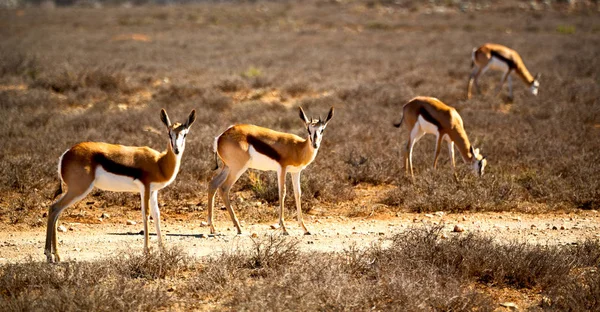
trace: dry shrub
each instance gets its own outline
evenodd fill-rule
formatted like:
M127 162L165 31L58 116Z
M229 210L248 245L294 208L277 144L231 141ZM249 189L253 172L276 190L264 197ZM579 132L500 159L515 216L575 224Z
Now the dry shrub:
M295 82L292 82L285 85L284 85L283 89L284 93L285 93L292 97L296 97L301 96L301 95L311 91L311 87L310 86L307 82L303 81L299 81Z
M31 86L35 88L40 88L50 90L59 93L64 93L72 91L78 91L87 88L95 88L107 92L120 92L127 93L131 91L131 87L128 82L126 74L119 69L112 67L100 67L88 70L83 70L79 71L66 65L65 66L49 70L44 70L33 82Z
M28 79L34 79L38 76L42 69L41 68L40 60L35 56L27 53L19 52L11 52L2 50L0 53L0 77L9 76L21 76Z
M132 279L139 278L151 280L160 279L176 275L180 271L186 268L190 261L187 254L177 247L166 247L160 250L147 253L136 253L132 251L123 252L112 260L113 265L115 266L117 271L121 276Z
M219 82L216 84L216 88L222 91L223 92L234 92L244 90L248 88L248 85L246 81L236 77L225 79L224 79Z
M70 262L55 264L38 263L31 261L20 264L10 264L0 267L2 290L0 294L0 303L5 311L73 311L90 310L99 311L132 310L148 311L168 306L171 300L166 292L157 286L149 285L117 275L112 266L106 262L102 263Z

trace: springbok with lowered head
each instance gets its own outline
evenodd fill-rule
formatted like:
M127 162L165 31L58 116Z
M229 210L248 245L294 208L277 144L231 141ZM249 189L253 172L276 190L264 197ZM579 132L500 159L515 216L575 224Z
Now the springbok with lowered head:
M464 161L470 164L477 175L482 176L487 162L485 158L479 153L479 149L474 148L470 143L464 128L462 119L455 109L432 97L415 97L403 106L403 115L400 121L393 126L400 127L404 121L410 133L404 154L406 172L410 171L411 176L414 180L412 161L412 153L415 143L427 133L433 134L437 136L433 167L435 170L437 162L441 147L442 139L447 142L451 162L453 169L455 169L454 148L455 143Z
M530 92L534 95L538 95L540 73L533 77L524 64L519 54L515 51L502 45L490 43L487 43L477 48L473 49L472 56L472 66L473 70L469 78L467 94L467 98L471 100L473 83L479 93L479 87L477 83L478 78L489 69L497 70L504 72L501 80L496 89L496 95L499 94L504 83L508 78L509 90L509 98L513 99L512 80L510 74L513 70L529 86Z
M179 170L187 133L195 118L195 110L192 110L185 124L171 123L166 111L161 109L161 119L167 128L169 139L167 150L161 153L148 147L136 147L117 145L101 142L83 142L75 145L62 154L58 163L58 171L61 182L57 191L56 196L62 192L62 182L66 185L67 191L49 208L45 252L48 262L53 262L52 254L56 261L60 261L56 232L56 227L59 216L64 209L84 198L95 187L104 190L123 192L139 192L141 196L142 215L144 230L144 251L148 252L148 228L149 208L155 223L159 244L162 248L162 239L160 229L160 215L157 198L157 192L174 181Z
M306 139L292 134L278 132L270 129L248 124L239 124L230 127L214 139L214 152L222 161L224 166L221 172L213 178L209 185L208 196L208 223L211 234L215 233L213 222L213 214L214 198L218 188L227 210L239 234L241 234L241 227L230 202L229 195L230 189L243 173L249 168L267 171L276 171L278 179L279 201L279 223L284 235L288 235L284 222L283 214L286 191L286 173L291 174L298 217L298 221L306 236L310 234L302 220L300 175L302 170L308 166L315 158L321 143L323 132L335 112L332 106L326 119L308 119L300 106L299 115L304 123L308 133Z

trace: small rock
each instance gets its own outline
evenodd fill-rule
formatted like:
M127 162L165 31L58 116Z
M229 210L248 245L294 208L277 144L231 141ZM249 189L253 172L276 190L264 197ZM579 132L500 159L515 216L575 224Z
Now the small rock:
M508 308L512 310L518 310L518 306L515 303L511 302L504 302L499 304L502 306Z
M57 231L60 232L66 232L67 230L67 228L65 226L61 225L59 227L58 225Z
M447 239L448 237L447 233L442 233L441 236L442 239Z
M531 227L531 229L534 229L538 227L534 224L532 224Z
M435 213L436 216L443 217L444 216L444 212L440 211L436 212Z
M71 226L67 229L70 231L74 231L75 229L75 228Z
M465 221L467 221L467 217L466 216L462 216L462 220Z
M253 204L257 207L260 207L262 204L262 202L258 201Z
M553 226L552 229L553 230L558 230L557 226Z
M380 232L379 231L378 235L382 236L386 234L384 232Z
M274 224L270 225L271 230L272 229L276 229L280 228L280 225L278 224Z
M79 252L80 250L81 252L81 248L74 248L73 251Z
M96 202L92 201L88 201L87 200L86 205L92 205Z
M201 223L200 221L200 227L204 227L208 226L208 223L206 221L202 221Z
M126 223L128 225L136 225L136 222L132 220L127 220Z
M172 292L176 290L176 286L170 286L167 290L168 292Z
M105 219L110 218L110 215L107 213L102 213L100 217L100 218L104 218L102 219L107 218Z
M42 216L42 217L46 218L48 215L47 211L46 213L45 211Z
M458 224L456 225L455 226L453 230L453 232L459 232L457 233L463 232L465 231L464 227Z
M565 226L564 225L560 227L560 230L565 230Z
M252 233L251 236L253 238L257 238L258 236L258 234L256 233Z
M425 217L429 218L433 218L433 215L431 214L425 214Z

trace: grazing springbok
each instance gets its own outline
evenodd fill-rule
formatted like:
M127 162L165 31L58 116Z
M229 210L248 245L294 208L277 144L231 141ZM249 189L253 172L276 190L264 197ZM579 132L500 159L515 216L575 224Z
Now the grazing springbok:
M454 146L456 144L462 157L465 162L471 164L473 169L478 176L482 176L487 162L485 158L479 153L479 149L474 148L470 143L464 128L462 119L455 109L432 97L425 97L422 96L411 99L403 108L403 115L400 122L394 124L395 127L400 127L404 121L410 133L404 154L405 168L408 175L408 170L414 180L412 161L412 153L414 145L421 137L427 133L433 134L437 136L433 167L435 170L437 162L441 147L442 139L447 142L452 166L455 171Z
M498 44L486 43L478 48L474 48L472 54L472 66L473 70L469 78L467 94L467 98L471 100L472 94L472 87L474 83L478 93L479 89L477 82L478 78L489 69L503 71L504 73L501 80L496 89L496 95L499 94L504 83L508 78L509 90L509 98L513 99L512 80L510 73L514 70L523 81L530 87L530 91L533 95L537 95L538 91L540 74L532 76L524 64L519 54L515 51L507 47Z
M308 166L315 158L321 143L323 132L335 112L332 106L325 121L318 119L308 119L300 106L299 115L304 123L308 133L306 140L292 134L278 132L270 129L248 124L240 124L232 126L215 138L214 143L215 161L217 156L222 160L224 166L221 172L213 178L209 185L208 194L208 222L211 234L215 233L213 222L213 209L215 193L219 190L227 210L237 230L238 234L242 233L240 225L231 205L229 197L230 189L243 173L249 168L267 171L276 171L278 179L279 201L279 223L284 235L288 235L283 218L286 189L286 173L291 174L298 217L298 221L306 236L310 234L302 220L300 175L302 170Z
M161 109L161 119L167 128L169 139L167 150L161 153L148 147L136 147L117 145L101 142L83 142L75 145L62 154L58 163L58 172L61 179L56 195L62 193L62 183L66 184L67 190L49 209L45 249L45 253L48 262L53 262L52 254L56 261L60 261L56 232L56 227L59 216L64 209L84 198L95 187L104 190L123 192L139 192L141 196L141 202L144 231L144 251L148 252L148 209L150 209L155 223L159 246L163 247L160 229L160 215L157 198L157 192L174 181L179 170L187 133L195 118L195 110L192 110L185 124L171 124L166 111Z

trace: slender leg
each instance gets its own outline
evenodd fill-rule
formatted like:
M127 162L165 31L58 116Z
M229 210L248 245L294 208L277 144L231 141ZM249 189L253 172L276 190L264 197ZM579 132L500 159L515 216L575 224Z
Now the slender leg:
M501 80L496 89L496 93L495 96L498 96L502 89L502 87L508 77L510 73L510 70L509 70L505 72L502 77Z
M439 155L441 148L441 142L443 138L444 135L438 133L436 141L435 153L434 155L433 168L436 169Z
M286 182L285 184L286 176L287 172L285 168L280 168L278 171L278 178L279 200L280 204L279 215L279 224L282 230L284 235L289 235L286 228L285 229L284 220L284 211L286 191Z
M412 161L412 154L413 148L416 143L425 133L420 127L419 123L416 123L412 130L409 138L408 149L408 163L410 170L411 177L414 181L414 177Z
M230 171L229 167L225 166L219 174L213 178L209 184L208 193L208 219L207 223L210 228L210 233L215 235L215 229L213 223L213 219L214 201L216 192L223 184L227 178Z
M452 167L455 171L455 165L454 148L454 142L452 141L448 141L448 149L451 162Z
M238 234L242 234L241 227L233 209L231 205L229 193L231 188L239 178L248 168L244 167L237 170L233 170L236 168L232 168L227 177L227 178L220 188L220 192L228 212L237 230Z
M141 205L144 235L144 252L147 253L149 252L148 246L149 236L148 230L149 214L149 210L150 202L149 204L150 194L150 189L144 185L140 191L141 197Z
M477 80L481 72L481 70L479 67L475 66L469 78L468 85L467 95L467 99L471 99L472 95L472 89L474 83L478 91L479 91L477 84Z
M301 172L295 172L291 174L293 187L296 205L298 218L299 223L303 230L305 235L309 235L311 234L307 229L303 221L301 206L301 189L300 180Z
M152 191L150 195L150 204L151 212L154 222L155 222L156 232L158 239L159 247L161 250L164 248L160 227L160 212L158 204L158 200L157 197L158 191Z
M508 77L509 93L509 99L513 100L513 89L512 80L512 76L509 75Z
M87 189L82 189L75 187L70 187L66 193L49 208L49 211L47 225L47 231L45 247L45 254L49 263L53 262L52 255L53 253L57 263L60 261L60 256L58 250L58 244L56 232L56 228L59 217L63 210L85 197L92 189L94 185L90 185Z

